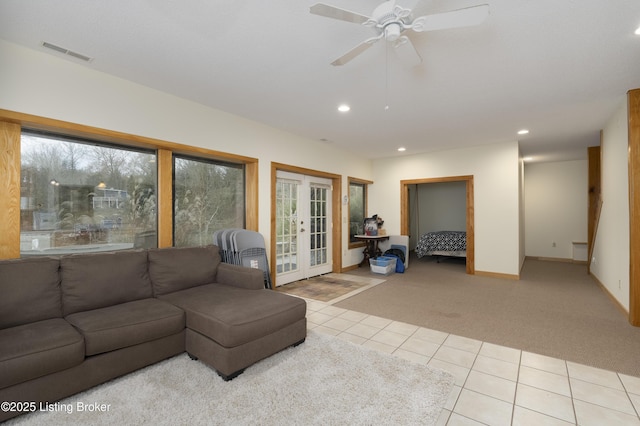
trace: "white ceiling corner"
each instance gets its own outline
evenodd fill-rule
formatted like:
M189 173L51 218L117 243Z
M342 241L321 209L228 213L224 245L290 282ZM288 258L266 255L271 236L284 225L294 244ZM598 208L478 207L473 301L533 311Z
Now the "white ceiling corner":
M424 62L416 68L408 68L387 52L382 41L342 67L333 67L329 63L373 34L370 28L309 14L309 8L315 1L281 0L266 2L243 0L177 0L89 2L85 0L0 0L0 38L37 50L44 40L96 59L86 66L316 140L326 139L341 148L378 157L397 155L397 146L407 146L407 154L520 139L521 153L549 160L586 158L586 146L599 143L599 131L621 103L628 90L640 87L640 37L632 34L640 23L640 1L568 0L434 0L419 3L428 14L486 3L490 4L490 16L479 26L424 33L411 37ZM368 15L380 2L369 0L332 0L327 3ZM345 118L335 110L340 102L348 102L353 109ZM414 7L416 0L397 0L403 7ZM520 138L515 132L524 127L532 132Z

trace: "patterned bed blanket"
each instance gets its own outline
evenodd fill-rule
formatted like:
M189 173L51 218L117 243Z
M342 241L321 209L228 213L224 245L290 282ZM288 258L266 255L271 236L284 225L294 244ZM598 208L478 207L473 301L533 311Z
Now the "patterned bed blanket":
M419 259L420 258L426 255L464 256L466 256L466 232L462 231L438 231L436 232L429 232L422 235L416 248L416 253Z

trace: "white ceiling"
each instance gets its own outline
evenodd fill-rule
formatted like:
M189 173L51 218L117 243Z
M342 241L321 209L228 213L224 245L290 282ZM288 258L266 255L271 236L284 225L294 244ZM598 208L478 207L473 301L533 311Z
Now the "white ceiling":
M428 14L485 3L490 4L490 16L479 26L418 34L411 38L424 61L417 68L405 67L382 40L345 66L330 66L332 61L374 33L367 27L309 14L309 7L317 1L287 0L0 0L0 39L61 56L85 66L276 127L315 140L320 140L373 158L520 140L522 153L541 161L586 158L586 146L598 145L600 130L623 101L628 90L640 87L640 36L633 34L640 25L640 4L639 0L400 0L397 4L411 8L418 4ZM327 0L330 4L369 16L380 0ZM43 48L43 40L94 58L90 64ZM336 110L340 103L350 103L352 110L344 115ZM524 127L531 131L526 137L515 134ZM404 154L395 151L400 145L408 148Z

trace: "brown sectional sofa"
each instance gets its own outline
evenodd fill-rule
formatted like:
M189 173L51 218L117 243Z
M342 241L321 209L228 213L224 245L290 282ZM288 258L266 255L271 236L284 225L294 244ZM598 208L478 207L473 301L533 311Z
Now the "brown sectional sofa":
M136 250L0 261L0 401L32 402L36 405L22 405L22 410L0 411L0 422L38 407L41 402L52 402L185 351L214 368L223 379L228 380L240 374L246 367L283 349L303 342L306 336L306 303L301 299L265 289L263 271L222 263L216 246L203 247Z

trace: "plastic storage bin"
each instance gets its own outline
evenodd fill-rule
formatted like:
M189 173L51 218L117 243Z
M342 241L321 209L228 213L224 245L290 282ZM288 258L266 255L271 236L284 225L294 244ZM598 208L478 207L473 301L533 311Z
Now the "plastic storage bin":
M373 273L388 275L394 273L396 269L396 265L397 257L390 257L380 256L378 257L369 259L370 266Z

